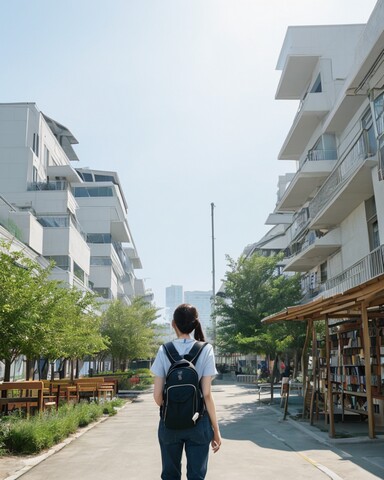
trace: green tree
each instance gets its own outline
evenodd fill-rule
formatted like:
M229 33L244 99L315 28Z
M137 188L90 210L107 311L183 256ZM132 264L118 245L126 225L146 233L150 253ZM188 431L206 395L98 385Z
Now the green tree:
M154 333L152 323L157 317L157 309L143 300L141 297L135 297L132 301L131 305L125 305L121 302L117 300L111 303L103 315L101 333L109 339L109 345L108 352L112 356L113 372L118 368L125 369L129 361L140 358L148 358L153 354L154 342Z
M259 255L254 255L248 258L241 257L236 261L227 256L229 270L225 274L224 285L225 297L216 299L215 313L217 320L217 342L219 349L224 352L263 353L274 357L278 353L287 351L293 346L297 333L290 332L290 324L284 323L268 326L261 323L262 319L290 305L296 304L300 298L300 285L298 275L288 276L279 274L278 267L281 256L266 257Z
M48 310L43 308L50 295L57 287L57 283L48 279L51 269L42 267L26 256L23 252L12 250L11 244L2 242L0 246L0 357L5 362L5 369L4 380L10 380L10 365L21 354L29 355L33 349L32 344L36 345L43 341L46 325L44 312Z
M101 317L99 311L99 306L94 295L88 292L83 292L74 288L60 288L55 299L55 304L51 312L51 317L46 330L46 339L40 350L40 355L52 361L60 358L74 361L82 358L88 355L95 355L107 349L108 341L101 333Z
M33 365L34 360L44 357L53 360L60 358L76 359L88 354L95 354L106 348L106 343L100 332L100 319L96 314L98 308L94 295L71 288L63 288L65 284L49 279L53 265L44 268L29 258L21 251L13 251L11 244L2 242L0 248L0 357L5 363L5 381L10 380L10 365L19 355L25 355L29 361L27 365ZM27 379L31 370L27 367Z

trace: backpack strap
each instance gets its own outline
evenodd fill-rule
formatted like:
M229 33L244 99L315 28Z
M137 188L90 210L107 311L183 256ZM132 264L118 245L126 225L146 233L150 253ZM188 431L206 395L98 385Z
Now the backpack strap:
M184 356L184 358L188 359L194 365L196 365L197 360L204 347L206 347L207 343L207 342L196 341L189 353Z
M207 342L196 341L188 354L183 357L179 354L173 343L174 342L169 342L163 345L164 350L169 360L172 364L185 358L186 359L195 365L200 354L202 350L207 344Z
M178 361L182 359L182 358L176 349L173 343L174 342L169 342L165 344L164 343L163 347L166 354L171 364L173 364Z

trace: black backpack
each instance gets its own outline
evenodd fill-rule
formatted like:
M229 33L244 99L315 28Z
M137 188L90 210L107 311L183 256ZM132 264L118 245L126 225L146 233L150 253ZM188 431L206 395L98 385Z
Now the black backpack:
M207 344L206 342L200 342L196 341L189 353L181 357L171 341L163 345L164 350L171 364L166 377L163 393L163 398L164 402L161 411L161 415L167 428L174 429L184 429L193 427L203 414L205 409L203 394L200 385L198 374L195 368L197 360L202 350Z

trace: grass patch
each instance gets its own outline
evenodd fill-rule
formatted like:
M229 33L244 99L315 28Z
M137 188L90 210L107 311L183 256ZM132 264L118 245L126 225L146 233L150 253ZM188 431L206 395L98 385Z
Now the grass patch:
M121 407L124 402L120 399L99 403L94 403L66 404L60 407L58 411L47 411L29 418L23 418L21 414L16 414L4 417L0 420L0 454L18 454L25 455L38 453L53 446L62 441L70 435L76 432L79 427L84 427L96 421L104 415L112 415L116 414L116 407Z

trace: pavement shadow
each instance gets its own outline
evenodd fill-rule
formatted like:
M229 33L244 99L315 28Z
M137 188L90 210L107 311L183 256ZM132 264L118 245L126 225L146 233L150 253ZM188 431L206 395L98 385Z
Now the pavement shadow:
M318 441L313 436L308 436L308 441L303 440L305 433L300 429L292 425L293 420L283 420L283 408L280 416L280 398L275 398L272 408L264 398L264 402L242 402L226 405L224 419L220 421L220 428L223 439L253 442L262 448L285 451L305 451L312 448L318 451L335 450L341 457L343 461L347 459L378 478L384 478L383 471L379 457L384 447L384 440L363 441L361 445L357 443L332 445ZM295 403L292 407L292 419L297 412L297 408L302 404L302 397L293 399ZM242 394L229 394L228 397L244 396L244 390ZM310 425L305 422L300 422L304 430ZM354 456L356 449L360 449L360 456ZM342 456L347 452L346 458Z

